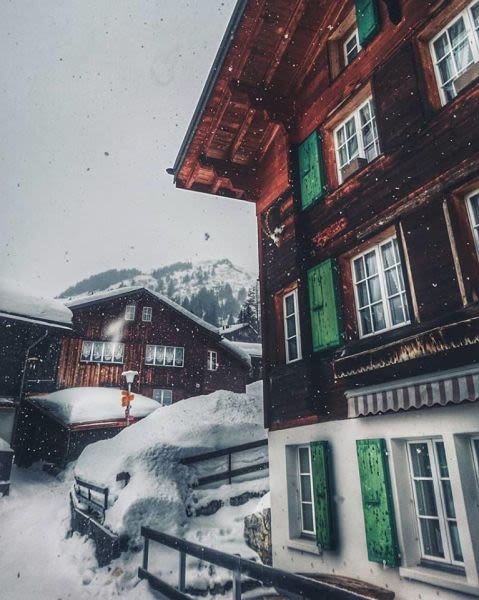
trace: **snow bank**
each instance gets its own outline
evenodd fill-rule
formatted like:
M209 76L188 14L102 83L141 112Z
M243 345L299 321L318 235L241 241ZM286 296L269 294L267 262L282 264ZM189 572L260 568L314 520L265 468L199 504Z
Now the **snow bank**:
M9 443L2 438L0 438L0 451L10 451L11 449Z
M87 447L80 456L75 468L75 474L86 481L109 488L111 506L106 512L104 524L114 532L128 534L132 540L138 540L140 525L148 525L176 534L186 518L185 508L189 485L193 476L193 469L181 464L181 458L266 438L263 426L262 384L258 382L249 386L246 394L237 394L227 391L218 391L206 396L193 397L156 411L140 422L124 430L114 438L98 442ZM116 474L127 471L132 476L126 488L116 481Z
M251 357L262 357L262 343L246 342L239 342L235 341L231 343L235 348L246 353Z
M69 424L121 419L125 417L125 409L121 404L121 391L117 388L85 387L77 387L58 391L50 394L29 398L34 404L50 412L64 423ZM159 408L158 402L139 394L135 394L135 398L131 404L130 416L140 418L148 415Z
M2 278L0 281L0 312L59 323L70 325L72 321L72 312L59 300L33 295L20 286L17 282Z

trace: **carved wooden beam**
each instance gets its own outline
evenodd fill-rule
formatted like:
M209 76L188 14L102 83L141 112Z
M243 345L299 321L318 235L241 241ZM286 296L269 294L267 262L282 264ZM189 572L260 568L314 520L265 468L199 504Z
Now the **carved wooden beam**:
M228 179L234 188L240 190L244 191L246 196L250 199L256 200L256 192L258 187L256 166L248 166L210 157L203 154L199 158L199 164L212 170L217 179Z

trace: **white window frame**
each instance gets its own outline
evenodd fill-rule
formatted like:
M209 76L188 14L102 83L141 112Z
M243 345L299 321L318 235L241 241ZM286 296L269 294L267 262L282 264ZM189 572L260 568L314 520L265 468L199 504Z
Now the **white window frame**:
M301 334L299 316L298 289L296 288L283 296L283 324L285 340L285 345L286 363L289 364L296 362L302 359ZM286 307L286 301L288 297L293 297L295 328L295 335L288 337ZM288 341L296 337L297 347L297 357L293 359L290 359L289 352ZM289 315L290 317L294 315Z
M152 320L152 307L150 306L144 306L142 309L142 321L145 322L151 322Z
M475 220L474 211L472 205L472 199L477 197L479 201L479 189L476 189L470 193L466 197L467 207L471 229L472 229L473 236L478 257L479 257L479 220L476 224Z
M120 364L124 364L125 344L120 342L113 342L97 340L82 340L82 345L80 351L80 362L83 363ZM93 350L95 344L102 344L101 357L99 360L93 358ZM105 344L110 344L113 346L112 351L112 360L104 360L105 352ZM86 343L91 343L90 357L86 359L82 357L83 353L83 345ZM114 360L114 359L117 347L122 347L122 361Z
M364 338L376 335L383 332L405 326L411 323L410 319L410 311L407 299L405 270L404 270L400 256L399 267L401 270L404 283L404 291L400 293L402 300L405 312L409 317L406 321L393 325L392 320L385 276L385 272L381 248L385 245L393 240L397 240L397 236L394 235L376 244L371 246L363 251L353 256L350 263L353 281L356 315L360 337ZM381 294L381 299L386 326L385 328L376 330L369 333L364 333L361 319L358 289L358 284L354 265L355 261L374 250L376 254L376 259L378 266L378 275Z
M441 476L436 447L437 442L445 443L441 437L425 438L407 440L407 455L409 470L409 475L414 501L414 510L416 519L417 535L421 552L421 557L425 560L436 563L464 567L464 561L458 561L454 559L453 551L448 526L448 520L455 520L457 524L457 513L455 519L451 519L447 517L443 488L441 484ZM420 479L431 479L433 484L433 488L438 516L439 526L444 554L444 558L428 555L426 554L423 541L420 520L418 512L418 500L414 481ZM428 448L428 452L431 469L432 478L425 478L414 475L410 447L414 444L426 444ZM421 516L423 519L428 517ZM446 462L448 458L446 454ZM452 491L454 501L454 494Z
M430 51L442 105L444 105L451 101L457 96L457 91L451 100L448 100L444 92L444 86L441 80L440 72L438 67L439 61L437 59L434 47L434 43L445 33L446 33L450 45L450 39L447 30L463 17L466 29L466 33L473 58L473 62L469 65L460 73L457 72L457 67L453 58L452 64L454 75L451 81L455 91L454 81L461 75L469 69L471 65L479 61L479 34L475 32L473 19L471 12L472 7L477 4L477 0L474 0L446 24L430 41Z
M473 455L473 459L475 470L478 485L479 487L479 435L474 435L471 439L471 450ZM475 442L477 442L478 446L477 451L475 446Z
M184 368L185 362L185 351L184 347L171 346L161 345L147 344L145 351L145 365L150 367L175 368ZM173 364L166 364L166 355L167 351L173 349L174 353L174 359ZM153 362L147 362L146 355L148 348L153 348ZM182 365L176 364L176 360L177 350L182 350ZM162 356L162 362L157 362L157 357Z
M299 445L297 448L297 473L298 479L299 501L300 531L301 535L308 536L316 536L316 521L314 501L314 490L312 474L312 469L311 450L309 445ZM313 529L311 530L304 529L304 523L303 504L307 504L312 506L312 511ZM311 501L304 501L302 495L301 476L308 476L309 476L310 489L311 495ZM309 463L309 473L301 472L300 449L306 449L308 453Z
M359 41L359 33L356 27L353 32L347 37L343 43L343 53L345 67L346 66L350 65L357 57L362 48ZM357 54L349 60L349 53L347 49L347 44L354 38L356 40Z
M168 388L154 388L153 391L153 399L158 402L161 406L168 406L172 404L173 404L173 390ZM164 402L165 395L169 396L171 400L168 404ZM159 393L160 398L159 399L154 397L155 396L155 392L160 392L160 395Z
M368 98L351 111L345 119L334 129L333 133L337 168L339 183L343 182L342 170L356 158L363 158L367 160L364 144L364 141L360 116L360 112L365 106L369 104L372 125L376 134L374 137L374 146L377 151L376 155L367 163L369 163L376 159L381 153L381 149L377 127L377 123L375 107L372 96L369 96ZM341 166L338 138L338 132L352 119L354 119L355 128L355 132L357 139L358 146L357 153L350 157L348 162ZM352 139L347 137L347 140Z
M125 321L133 321L135 320L136 306L135 304L128 304L130 305L126 305L124 317Z
M217 371L219 366L218 361L218 355L217 351L212 350L208 350L207 353L207 367L209 371Z

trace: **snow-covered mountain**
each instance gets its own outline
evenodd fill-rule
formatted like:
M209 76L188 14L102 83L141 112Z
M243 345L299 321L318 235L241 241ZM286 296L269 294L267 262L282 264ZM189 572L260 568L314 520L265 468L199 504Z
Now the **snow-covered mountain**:
M61 298L76 298L102 291L107 291L130 286L142 286L164 294L211 323L217 325L230 324L236 321L239 311L246 298L248 289L256 285L256 275L234 265L230 260L226 259L202 261L197 263L187 262L179 262L144 272L137 269L110 270L92 276L75 284L60 294Z

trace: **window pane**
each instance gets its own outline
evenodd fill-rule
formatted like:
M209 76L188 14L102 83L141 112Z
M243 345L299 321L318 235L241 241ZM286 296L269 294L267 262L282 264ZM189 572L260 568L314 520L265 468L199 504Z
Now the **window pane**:
M82 345L81 360L90 360L91 353L92 349L92 342L86 341L84 341Z
M447 33L443 33L433 44L437 61L441 60L446 54L446 53L450 52L450 47L448 38Z
M444 558L444 553L441 535L440 531L439 520L435 519L421 519L420 522L421 531L425 554L431 556L442 558Z
M453 552L454 560L462 562L464 561L459 537L459 533L456 521L454 521L449 523L449 529L451 541Z
M392 241L381 246L381 249L383 264L386 269L389 267L394 266L396 262L395 257L394 249Z
M288 361L292 361L298 358L297 338L291 338L291 339L287 341L288 351Z
M410 452L413 471L414 476L419 477L426 477L431 478L432 476L431 467L428 450L428 447L426 443L415 443L410 445Z
M301 448L299 448L299 452L300 470L301 473L308 473L310 472L309 461L309 449L304 447Z
M362 256L361 258L354 260L354 266L356 278L357 281L363 280L366 277L365 273L364 260Z
M453 498L451 484L450 480L442 480L442 484L444 500L447 518L455 518L456 516Z
M435 442L438 460L440 471L440 476L443 477L448 478L449 476L447 463L444 444L443 442Z
M421 516L436 516L438 515L433 481L430 479L425 480L421 479L419 480L415 480L415 484L418 514Z
M150 345L146 345L145 359L145 363L148 364L153 364L154 360L154 346Z
M367 308L360 311L361 324L362 330L363 335L366 335L373 332L370 312L369 308Z
M356 125L354 117L350 119L345 123L346 137L348 139L354 136L356 136Z
M172 347L166 347L165 360L165 365L168 366L172 366L174 363L174 348Z
M113 357L113 344L111 343L105 343L104 345L103 356L103 360L107 362L111 362Z
M157 346L156 349L155 364L158 365L164 365L165 347L163 346Z
M175 365L178 366L183 366L184 362L184 349L179 347L175 349ZM216 364L216 354L215 356L215 366Z
M358 142L357 137L355 134L347 143L349 159L350 162L358 153Z
M397 325L406 322L407 318L404 312L402 300L402 296L396 296L388 300L391 314L391 321L393 325Z
M375 250L365 255L366 271L367 275L370 276L377 274L377 262Z
M117 362L123 362L124 346L125 345L121 343L117 343L116 345L115 343L114 354L114 361Z
M439 75L440 73L441 82L444 84L450 81L454 76L454 69L452 57L453 56L449 55L441 61L438 65Z
M469 42L467 39L458 46L458 47L454 49L453 53L456 66L458 73L459 74L465 70L473 61L472 53Z
M382 303L371 306L374 330L376 331L384 329L386 325L383 306Z
M287 336L288 338L292 337L296 335L296 324L295 317L294 315L287 318L286 321Z
M312 504L302 504L303 522L303 531L313 532L314 530L313 513Z
M386 271L385 275L387 291L389 296L399 293L400 289L398 278L398 272L395 268L390 270Z
M476 194L470 198L470 202L472 210L473 215L474 225L475 225L479 224L479 194Z
M312 500L311 486L311 482L310 475L301 475L301 500L311 502Z
M479 3L476 3L475 5L471 7L471 14L473 19L474 25L474 26L477 30L479 27Z
M368 305L369 304L369 300L367 282L364 281L357 285L358 295L359 307L362 308Z
M336 136L337 136L337 140L338 146L342 146L345 142L345 126L343 126L339 129L338 130Z
M373 303L380 301L382 297L379 279L380 277L376 276L368 280L368 286L370 298L370 302Z
M95 342L93 345L93 360L98 361L100 361L102 357L103 343L101 342Z
M361 125L365 125L367 122L371 120L371 117L370 104L368 101L360 110L360 117Z
M286 316L292 315L294 312L294 295L290 295L285 297L285 310Z
M452 46L454 47L458 45L462 41L464 40L467 34L465 25L464 20L461 16L455 23L454 23L448 28L448 32Z

